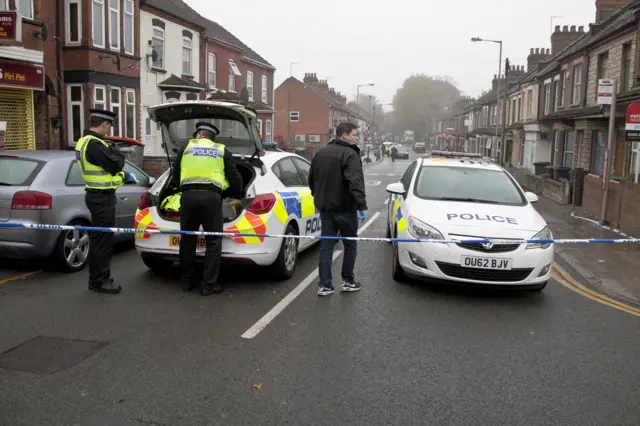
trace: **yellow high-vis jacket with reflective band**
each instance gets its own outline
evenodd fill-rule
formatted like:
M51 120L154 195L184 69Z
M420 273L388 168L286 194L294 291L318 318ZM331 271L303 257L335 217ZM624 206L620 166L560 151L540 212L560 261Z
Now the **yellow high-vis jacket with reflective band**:
M78 140L75 149L76 159L81 170L82 175L85 182L85 187L89 189L106 190L114 190L120 187L124 184L125 178L124 172L120 172L116 175L112 175L100 166L90 163L86 157L86 150L89 143L92 139L97 141L110 148L106 142L94 136L88 135Z
M208 139L192 139L189 142L183 154L181 162L180 183L181 186L194 184L212 184L222 190L226 190L229 186L228 180L226 179L224 163L225 145L216 143Z

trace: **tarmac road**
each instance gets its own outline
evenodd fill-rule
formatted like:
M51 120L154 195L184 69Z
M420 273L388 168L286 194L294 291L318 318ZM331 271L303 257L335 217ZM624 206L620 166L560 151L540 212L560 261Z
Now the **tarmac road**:
M638 425L640 417L640 323L638 317L593 301L553 281L542 293L467 291L417 283L401 284L391 280L391 247L385 244L361 243L356 273L364 287L362 292L318 298L313 273L317 265L317 247L302 255L294 278L284 283L263 280L260 269L225 269L228 291L219 297L206 298L181 292L178 273L160 277L147 271L134 250L122 250L113 261L114 276L124 287L124 293L115 297L87 292L87 271L71 275L43 272L16 280L0 280L0 397L0 425L371 425L510 425L514 424L601 425ZM386 184L397 181L410 162L386 160L366 167L370 218L363 236L384 236ZM284 300L290 304L267 318L272 321L254 329L254 324ZM339 277L340 257L335 262L334 275ZM296 299L288 295L296 288L302 291Z

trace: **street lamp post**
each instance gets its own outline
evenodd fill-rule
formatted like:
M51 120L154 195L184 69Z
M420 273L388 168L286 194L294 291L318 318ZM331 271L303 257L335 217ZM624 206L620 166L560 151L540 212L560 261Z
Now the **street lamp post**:
M372 83L368 83L370 84L365 84L357 85L357 89L356 102L359 106L359 91L360 87L371 87L376 86Z
M502 63L502 58L503 44L502 40L494 40L484 39L477 37L471 39L472 42L489 42L499 44L500 47L499 52L499 60L498 77L497 96L497 100L495 118L495 132L496 144L498 137L498 107L500 100L501 85ZM504 89L508 92L508 87ZM503 110L505 106L503 103ZM504 147L500 148L504 150Z

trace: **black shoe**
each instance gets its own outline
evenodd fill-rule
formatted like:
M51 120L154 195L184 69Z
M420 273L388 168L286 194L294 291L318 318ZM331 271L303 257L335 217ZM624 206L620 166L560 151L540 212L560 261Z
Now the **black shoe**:
M112 278L109 282L102 284L97 287L95 291L100 292L98 293L113 294L117 294L121 292L122 291L122 287L118 285L115 284L113 279Z
M88 289L91 291L97 291L99 285L94 282L90 280L88 285Z
M208 296L216 294L219 294L224 292L224 288L221 284L216 284L212 286L205 286L201 287L200 292L201 296Z
M347 281L343 281L341 289L345 292L352 292L359 291L361 288L361 284L355 281L351 282Z
M195 284L190 280L185 280L184 282L183 280L183 284L182 288L183 292L189 292L196 288L197 288L197 284Z

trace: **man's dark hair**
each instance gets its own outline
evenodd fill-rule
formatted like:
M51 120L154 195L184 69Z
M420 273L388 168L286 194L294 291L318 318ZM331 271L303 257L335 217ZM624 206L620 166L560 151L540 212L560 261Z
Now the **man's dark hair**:
M355 129L358 127L354 124L349 122L343 122L338 125L336 131L336 137L339 138L343 136L345 134L349 134Z
M216 134L213 132L206 130L201 130L202 136L206 139L208 139L212 141L215 141Z
M101 126L104 123L110 121L103 118L92 116L91 116L89 120L89 128L93 128Z

